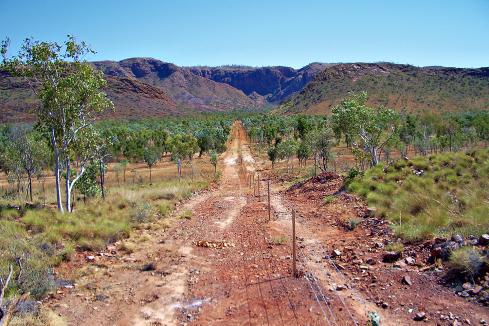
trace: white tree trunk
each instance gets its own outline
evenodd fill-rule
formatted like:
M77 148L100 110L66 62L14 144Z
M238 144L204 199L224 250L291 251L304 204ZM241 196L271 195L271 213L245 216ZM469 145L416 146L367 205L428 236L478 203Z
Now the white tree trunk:
M71 206L71 196L70 177L70 160L67 156L66 158L66 168L65 166L66 172L65 187L65 191L66 199L65 197L66 203L66 209L69 213L70 212L72 211Z
M55 174L56 188L57 206L59 211L63 213L64 212L61 195L61 191L60 172L60 165L59 152L58 148L56 144L56 140L55 133L54 129L52 129L51 134L51 140L53 148L54 157L55 163Z

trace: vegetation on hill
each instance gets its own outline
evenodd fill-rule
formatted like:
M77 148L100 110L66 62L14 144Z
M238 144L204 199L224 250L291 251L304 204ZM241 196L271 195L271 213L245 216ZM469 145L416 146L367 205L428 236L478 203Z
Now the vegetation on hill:
M277 111L288 113L329 113L333 107L339 103L351 92L367 91L369 95L369 105L376 106L383 106L398 110L405 110L411 112L419 112L426 111L439 113L453 111L489 110L489 68L470 69L435 67L418 67L385 63L370 64L364 63L356 64L338 64L327 67L320 73L305 88L279 107Z

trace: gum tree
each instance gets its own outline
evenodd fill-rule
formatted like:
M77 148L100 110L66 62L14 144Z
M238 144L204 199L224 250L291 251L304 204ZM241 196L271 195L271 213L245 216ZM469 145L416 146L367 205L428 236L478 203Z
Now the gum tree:
M384 148L398 132L399 122L399 114L390 109L382 107L376 108L366 106L367 96L365 92L358 95L354 95L332 109L332 117L333 127L337 135L345 134L348 142L354 147L363 149L370 157L371 165L374 166L379 163L381 153Z
M7 57L8 39L2 43L1 51L3 58L2 67L13 75L24 77L30 84L33 91L39 99L39 104L35 111L37 115L39 127L49 136L51 147L53 153L57 203L58 209L63 212L65 207L67 211L71 211L71 192L76 183L86 170L87 164L91 161L95 144L93 143L94 135L93 125L94 115L114 106L102 90L106 83L102 72L95 70L84 58L87 54L94 53L84 42L77 42L74 37L69 36L62 45L55 42L41 42L30 39L25 40L17 56ZM63 208L61 194L61 179L62 169L65 179L65 204Z

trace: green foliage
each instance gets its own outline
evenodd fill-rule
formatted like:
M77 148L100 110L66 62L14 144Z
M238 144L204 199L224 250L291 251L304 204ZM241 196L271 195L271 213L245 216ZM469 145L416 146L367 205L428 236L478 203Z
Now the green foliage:
M272 244L277 245L282 245L286 243L288 239L286 236L282 235L281 236L273 237L271 241Z
M383 107L373 108L366 106L367 95L364 91L360 93L352 95L336 106L332 110L332 126L338 138L345 134L347 144L354 146L356 148L361 149L370 156L371 165L375 165L379 163L380 159L380 153L391 140L397 135L399 126L399 116L395 111Z
M213 149L210 153L210 161L214 168L215 174L217 171L218 155L216 151L214 150Z
M348 190L356 193L365 198L369 205L377 208L377 214L388 218L393 224L393 228L400 237L409 241L418 241L434 236L442 236L458 233L465 235L479 235L489 228L489 220L487 214L489 207L487 200L489 196L488 184L489 168L489 150L483 149L456 153L445 153L429 156L417 157L410 161L402 159L387 165L381 164L366 171L363 176L355 178L348 186Z
M323 200L324 204L330 204L334 202L335 201L335 197L332 195L328 195L324 197Z
M475 277L479 275L488 262L487 258L482 255L475 247L462 247L452 252L450 256L449 262L449 266L450 272L454 273L463 274L468 278L473 281Z
M100 195L101 191L99 185L97 181L98 169L97 164L91 163L87 168L85 172L80 178L76 184L75 188L83 195L88 198L93 198Z
M403 252L404 248L404 246L402 243L398 242L394 242L385 246L385 250L399 253Z
M361 219L354 217L350 217L346 222L346 226L348 230L353 231L362 221Z

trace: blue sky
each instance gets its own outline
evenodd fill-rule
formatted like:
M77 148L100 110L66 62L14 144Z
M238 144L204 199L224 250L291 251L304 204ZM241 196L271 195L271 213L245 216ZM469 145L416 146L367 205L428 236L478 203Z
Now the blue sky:
M84 0L76 1L46 0L40 1L0 0L0 38L10 37L14 53L25 37L31 36L37 39L63 41L65 34L72 34L90 44L98 53L89 60L118 60L134 56L153 57L180 65L208 65L241 64L254 66L281 65L300 67L312 62L366 62L387 61L412 64L420 66L433 65L468 67L489 66L489 0L399 1L294 0L199 0L147 1Z

